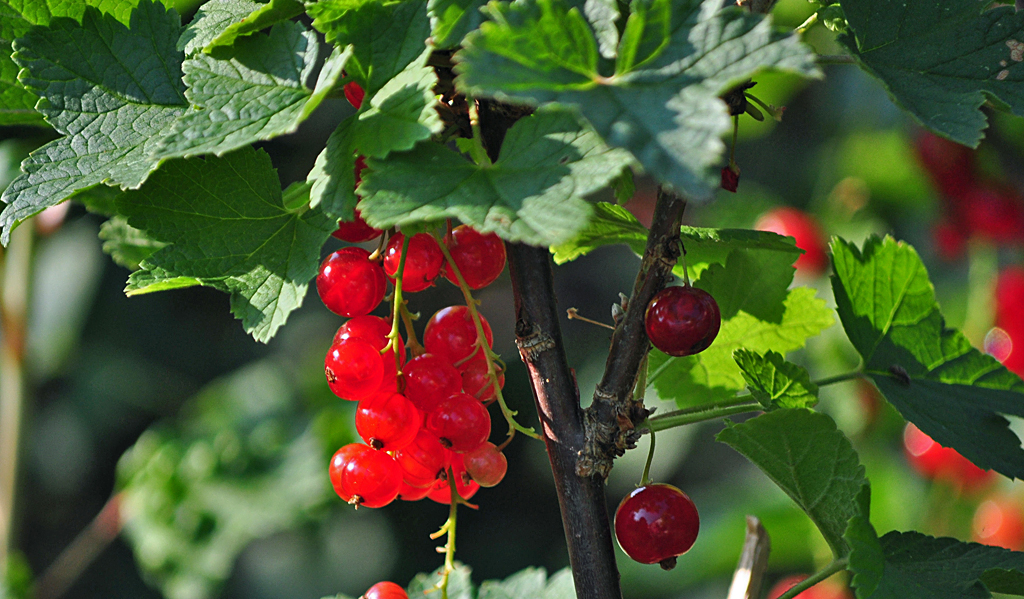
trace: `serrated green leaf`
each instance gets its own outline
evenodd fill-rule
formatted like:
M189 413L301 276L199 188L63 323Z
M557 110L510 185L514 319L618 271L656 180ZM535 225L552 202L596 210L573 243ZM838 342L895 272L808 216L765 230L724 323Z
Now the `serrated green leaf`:
M87 7L91 7L111 16L124 25L129 25L131 12L139 4L138 0L0 0L0 41L8 43L23 35L34 25L49 25L52 19L58 17L66 17L81 22ZM157 0L168 9L174 7L176 0Z
M308 8L314 27L325 35L327 41L341 47L353 45L353 55L346 67L347 76L360 83L368 96L371 96L424 52L426 40L430 35L430 24L426 9L426 0L407 0L385 3L374 0L322 0Z
M717 96L732 85L767 67L818 77L812 55L793 37L776 33L769 20L732 8L721 10L718 0L672 0L667 42L661 2L636 3L637 24L619 43L619 67L633 69L627 72L599 72L597 42L584 17L561 0L532 0L487 7L494 22L484 22L478 30L465 38L463 51L456 55L459 86L473 94L536 104L554 101L575 106L609 144L629 150L655 179L667 182L696 202L708 201L719 184L707 173L710 166L718 163L725 146L719 138L731 127L726 108Z
M268 35L257 34L241 39L217 57L201 54L184 62L183 67L188 99L199 108L189 111L178 120L160 142L156 152L158 158L183 157L212 153L220 155L251 143L294 132L321 102L339 78L350 52L336 48L323 66L313 91L304 86L316 63L318 44L315 34L298 23L287 22L275 25Z
M879 539L885 555L884 572L874 593L870 595L871 599L987 599L992 596L989 591L1007 592L1017 595L1024 594L1024 590L1019 583L1020 575L1024 573L1024 554L997 547L962 542L952 538L935 538L915 532L899 532L893 531ZM986 588L982 583L992 583L992 588ZM869 596L858 592L859 599Z
M150 239L144 232L129 225L123 216L115 216L109 220L104 222L100 227L99 238L104 241L101 249L111 257L115 263L131 270L137 270L142 262L155 252L167 244Z
M672 5L670 0L634 0L631 4L631 9L616 56L616 74L624 74L642 66L662 53L669 42L672 17Z
M471 567L456 562L455 567L449 577L447 590L449 599L473 599L473 591L471 579ZM407 587L407 593L409 597L423 597L436 590L441 578L439 572L417 574Z
M128 294L138 294L160 289L159 285L181 285L190 279L231 293L232 312L243 321L243 327L259 341L268 341L286 320L290 312L301 305L309 281L317 274L321 246L335 229L335 221L318 210L294 211L284 207L279 181L267 155L248 147L223 157L168 162L141 189L121 195L117 201L118 212L127 216L129 225L145 231L152 239L169 244L149 257L129 279Z
M477 599L518 599L526 597L539 597L543 594L547 578L546 571L542 568L527 568L501 581L495 580L482 582L478 590Z
M787 361L781 354L771 351L763 354L740 348L733 353L733 358L739 367L753 397L766 408L812 408L817 402L818 387L810 381L809 374L803 367Z
M1024 16L1011 6L997 6L953 0L862 0L842 3L849 30L840 39L868 71L881 80L895 100L928 128L960 143L974 147L980 142L988 122L980 109L987 99L1007 105L1014 114L1024 117L1024 96L1021 92L1024 76Z
M593 29L598 42L599 53L606 59L615 59L620 41L619 37L618 22L620 15L618 0L570 0L570 4L581 9L588 22Z
M483 13L480 9L487 4L487 0L428 0L427 8L431 26L431 34L435 47L442 49L454 48L460 45L465 35L478 28L485 18Z
M0 55L0 126L15 125L47 126L41 113L37 112L34 107L39 98L36 94L25 88L17 79L19 68L8 55Z
M625 152L607 148L592 131L581 126L570 112L556 110L542 110L519 120L508 130L498 160L492 165L476 166L459 154L437 144L421 144L409 152L392 153L384 160L371 160L359 192L364 195L360 208L363 218L371 225L382 228L416 222L456 218L482 232L493 232L507 240L547 246L563 242L587 225L592 209L584 196L606 185L630 161Z
M741 309L750 315L770 323L779 323L782 319L785 300L795 272L792 265L798 254L787 247L784 251L732 249L724 263L711 263L702 273L694 285L711 294L718 304L722 319L728 320L738 313Z
M195 16L178 41L178 48L191 55L198 51L211 52L214 48L222 46L231 46L238 38L256 33L282 21L286 21L305 12L303 4L295 0L211 0L201 6Z
M849 521L861 512L856 498L867 481L857 455L849 441L837 428L833 420L826 415L803 409L780 409L757 417L740 424L728 423L715 439L730 446L756 465L804 510L819 529L837 558L848 555L849 547L843 537Z
M14 60L22 67L21 82L46 100L40 108L48 123L65 136L41 147L22 163L23 173L3 192L2 201L8 203L0 217L0 240L6 245L11 231L19 222L83 189L102 183L137 188L159 163L151 155L161 134L187 107L180 71L182 56L174 47L181 30L177 14L149 1L143 0L131 15L131 28L89 6L84 11L81 23L69 18L53 18L49 28L35 28L15 42Z
M729 257L738 250L744 252L770 252L779 255L772 260L783 261L782 254L787 254L790 265L804 252L795 246L793 239L769 232L743 229L719 229L683 226L681 230L681 238L686 252L685 265L691 278L703 277L703 271L713 264L726 264ZM683 278L684 263L680 261L672 271L678 277Z
M807 338L816 335L834 323L833 313L826 306L824 301L816 298L814 289L802 287L790 290L784 304L785 309L780 323L765 322L750 315L742 310L733 318L723 321L719 334L709 348L693 356L675 358L653 349L648 357L654 385L661 399L674 400L683 408L732 397L747 385L742 372L732 357L733 351L742 348L761 353L775 351L784 354L803 346Z
M858 596L863 599L872 596L883 575L885 564L885 558L876 531L870 521L870 485L864 485L857 496L858 512L851 520L843 536L850 548L849 568L852 573L851 586L855 588Z
M643 254L649 232L628 210L619 206L599 201L594 207L594 213L585 229L581 230L574 238L550 248L556 264L562 264L576 259L602 246L621 243L627 245L637 254Z
M358 199L355 193L355 169L356 151L352 145L352 131L356 126L356 114L342 121L329 137L324 148L317 157L313 167L307 176L307 180L311 185L311 206L320 208L326 212L348 220L353 218L354 208Z
M914 248L893 239L872 237L862 250L838 238L832 245L835 273L832 278L838 313L849 338L862 357L865 371L900 413L943 446L952 447L982 468L994 469L1010 477L1024 478L1024 451L1002 414L1024 416L1024 382L992 358L973 348L961 332L946 328L926 270Z

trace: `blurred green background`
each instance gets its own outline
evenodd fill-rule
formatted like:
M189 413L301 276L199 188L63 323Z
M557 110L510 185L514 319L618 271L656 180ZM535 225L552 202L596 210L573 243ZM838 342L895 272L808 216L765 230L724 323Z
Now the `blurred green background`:
M25 369L28 391L15 512L14 545L34 578L61 574L48 569L123 484L136 490L120 507L126 529L69 586L63 596L83 599L121 597L313 599L342 592L356 597L377 580L406 581L443 563L428 535L444 522L448 508L426 501L356 511L336 498L326 479L327 458L352 437L352 404L335 399L323 381L322 358L340 321L312 295L270 344L256 345L229 313L227 295L198 288L127 298L122 292L128 273L102 253L99 218L74 205L57 231L38 234L32 255ZM815 216L827 233L858 241L873 233L890 233L915 245L929 267L946 318L979 345L991 324L991 286L999 267L1022 262L1021 246L997 247L977 241L952 260L940 258L932 233L941 215L938 193L914 156L913 141L920 132L875 82L853 65L827 66L824 81L806 82L768 73L751 92L768 103L787 106L782 124L741 118L736 160L743 172L738 192L686 213L687 224L750 228L761 213L779 205L797 206ZM625 597L723 597L738 555L746 513L759 515L773 538L772 577L811 570L829 559L827 548L810 523L777 488L731 450L712 441L720 422L660 433L652 475L688 491L701 511L702 529L697 544L670 573L619 557ZM508 449L509 474L503 483L474 497L480 511L460 510L457 558L473 567L475 581L504 577L532 564L554 571L568 564L551 476L542 444L520 437ZM919 479L902 458L902 420L864 385L851 382L824 388L819 409L831 414L854 441L873 485L873 520L879 532L911 528L970 539L970 515L982 498ZM556 270L558 305L606 321L619 292L629 292L639 260L625 248L605 248ZM285 185L304 178L334 125L352 111L344 100L327 101L296 133L265 144ZM495 348L509 363L505 395L532 422L532 399L514 343L511 289L506 275L478 295L495 334ZM995 114L992 133L977 154L987 174L1020 189L1021 123ZM609 333L601 328L566 319L563 330L585 402L603 370ZM817 378L852 370L858 361L838 324L793 357ZM45 140L36 129L0 129L0 181L6 186L25 152ZM620 461L607 485L610 510L640 480L647 440ZM411 307L424 315L462 300L458 290L444 281L412 298ZM805 0L781 0L775 20L792 28L813 10ZM654 185L641 176L632 209L642 218L653 202ZM823 54L839 53L830 32L818 25L805 36ZM990 493L1019 493L1008 481L1000 479ZM806 280L830 300L827 280Z

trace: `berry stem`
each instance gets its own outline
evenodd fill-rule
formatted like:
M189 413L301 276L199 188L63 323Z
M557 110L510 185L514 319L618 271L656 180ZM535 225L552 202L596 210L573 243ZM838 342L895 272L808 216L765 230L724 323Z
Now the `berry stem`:
M405 302L400 307L401 315L406 333L406 345L409 349L413 357L417 357L426 352L424 346L419 342L414 329L413 324L414 315L410 313Z
M571 320L575 319L615 331L615 327L580 315L575 307L568 309L567 310L567 318Z
M748 412L760 411L764 408L760 403L744 397L737 399L721 402L717 402L671 412L649 418L646 425L647 430L653 432L690 424L712 420L736 414Z
M497 375L494 362L498 355L488 346L477 306L479 302L472 296L470 288L453 258L447 246L439 238L438 242L445 259L454 273L477 332L477 345L486 357L487 373L492 386L495 392L495 396L502 413L509 425L508 438L513 437L517 431L535 439L541 439L540 435L532 428L524 427L517 422L514 417L518 412L509 409L504 399Z
M447 535L445 547L445 559L441 579L438 584L442 599L448 599L448 585L451 573L454 569L454 558L456 546L457 507L462 498L458 495L453 469L448 467L448 481L450 493L450 506L448 519L439 531L430 537L436 538L443 534Z
M390 350L394 353L397 371L401 371L401 357L399 351L399 341L400 337L399 326L402 311L404 307L402 292L403 277L411 236L404 236L398 269L395 274L392 310L392 328L388 335L389 342L382 351L382 354Z
M848 561L845 557L833 561L823 569L810 576L794 586L778 597L778 599L792 599L801 593L838 572L846 568Z
M817 386L821 387L859 378L866 378L864 373L862 371L858 370L850 372L823 378L812 382Z

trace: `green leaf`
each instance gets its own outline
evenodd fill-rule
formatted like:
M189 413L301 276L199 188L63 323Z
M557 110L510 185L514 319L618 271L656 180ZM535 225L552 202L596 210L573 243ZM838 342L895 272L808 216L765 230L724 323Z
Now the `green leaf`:
M474 95L538 104L554 101L575 106L609 144L629 150L654 178L671 184L695 202L707 202L718 185L707 170L719 161L725 146L719 138L731 127L727 111L718 94L766 67L818 77L812 54L794 37L776 33L769 20L732 8L721 10L718 0L671 0L669 24L666 28L666 3L656 1L633 2L633 25L619 43L618 71L610 73L599 71L597 40L581 13L559 0L531 0L522 2L490 4L487 9L493 20L465 38L463 51L456 55L459 86Z
M571 239L563 243L555 245L550 248L556 264L562 264L576 259L600 247L613 244L627 244L638 256L643 254L649 232L629 211L618 205L598 201L594 206L594 213L587 226Z
M962 542L952 538L935 538L915 532L893 532L883 535L880 541L885 557L884 573L870 598L875 599L902 599L909 598L948 599L991 598L990 591L1024 595L1024 587L1021 583L1021 576L1024 572L1024 554L997 547ZM858 592L858 597L865 598L869 595Z
M843 240L835 240L832 245L835 273L832 278L838 313L849 338L862 357L865 370L885 397L909 420L943 446L952 447L982 468L994 469L1010 477L1024 478L1024 451L1002 414L1024 416L1024 382L992 358L973 348L962 333L946 328L924 265L913 248L894 239L873 237L866 242L862 250Z
M783 354L803 346L807 338L816 335L834 323L833 312L826 307L824 300L815 298L815 290L804 287L791 289L785 301L782 321L777 323L763 321L741 310L731 319L723 321L719 334L709 348L693 356L675 358L653 349L649 357L653 383L660 398L674 400L683 408L733 397L747 385L742 372L732 357L734 351L743 348L760 353L774 351Z
M791 265L804 251L795 247L794 239L781 236L775 233L743 229L719 229L683 226L681 230L681 237L686 253L685 264L691 278L696 278L702 276L703 271L713 264L726 264L730 256L737 250L748 252L770 252L789 255L787 259ZM678 263L673 271L678 277L683 278L683 263ZM783 261L782 255L775 257L772 261Z
M544 568L527 568L510 576L502 581L493 580L483 582L478 589L477 599L521 599L525 598L548 599L575 599L575 590L570 568L565 568L549 578Z
M87 8L92 7L104 14L109 15L124 25L129 25L131 12L140 4L138 0L0 0L0 41L8 43L23 35L34 25L48 26L52 19L58 17L66 17L81 22ZM168 9L174 7L176 0L156 0Z
M599 52L603 58L612 59L616 57L619 40L618 22L620 18L619 4L617 0L570 0L571 4L581 9L595 33L598 43Z
M101 249L111 257L115 263L131 270L138 270L142 261L167 244L151 239L145 232L128 225L127 219L121 216L114 216L100 226L99 238L104 241Z
M603 187L628 164L629 157L623 152L606 148L594 132L581 126L570 112L556 110L541 110L516 122L505 137L498 160L492 165L475 165L457 153L437 144L421 144L409 152L392 153L384 160L371 160L359 192L364 195L360 208L363 219L380 229L410 223L456 218L482 232L494 232L507 240L547 246L560 243L574 235L588 224L592 209L584 196Z
M843 537L849 521L860 513L858 494L867 481L857 455L849 441L837 428L833 420L826 415L803 409L780 409L738 424L727 422L727 427L715 438L736 450L757 466L804 510L819 529L837 558L847 556L849 547Z
M41 113L37 112L34 107L39 98L36 94L25 88L17 79L19 68L10 57L0 55L0 126L17 125L47 126Z
M809 374L803 367L787 361L781 354L770 351L763 355L746 349L738 349L733 354L733 358L740 368L753 397L766 408L776 407L781 408L811 408L818 402L818 387L810 381Z
M181 30L177 14L149 1L143 0L132 14L130 30L114 18L90 7L85 9L81 24L70 18L53 18L49 28L36 28L15 42L14 60L23 68L20 81L44 99L39 108L51 125L64 136L34 151L22 165L23 173L4 192L1 200L8 204L0 216L0 240L6 245L12 229L21 221L83 189L102 183L137 188L159 163L152 155L162 132L186 109L180 66L183 56L174 47Z
M481 8L486 5L487 0L428 0L427 10L430 17L431 33L435 47L441 49L454 48L460 45L464 37L470 32L478 28L485 18Z
M359 82L370 97L424 52L426 39L430 36L430 25L426 10L426 0L407 0L385 3L374 0L322 0L309 6L308 13L314 19L313 26L325 35L327 41L341 47L353 45L353 55L346 67L347 76Z
M856 590L859 597L870 597L877 587L884 573L885 559L877 534L869 519L871 488L866 483L861 489L857 498L859 512L850 521L844 536L850 548L849 567L852 573L851 584Z
M267 28L277 23L288 20L303 13L304 9L302 3L295 0L271 0L267 1L247 0L211 0L201 6L195 16L178 41L178 48L191 55L198 51L211 52L215 47L230 46L240 37L247 36Z
M928 128L962 144L977 147L987 123L980 106L987 100L1009 108L1015 115L1024 116L1024 95L1020 92L1024 78L1024 15L1007 6L989 8L988 4L946 0L860 0L842 3L849 31L839 38L869 72L881 80L894 100Z
M449 599L473 599L473 591L471 579L471 568L460 563L456 563L454 568L449 577L447 592ZM442 579L439 572L417 574L407 587L407 593L409 597L423 597L432 592L436 592L437 586Z
M275 25L268 35L258 34L241 39L216 57L202 53L186 61L183 67L188 99L200 109L191 110L181 117L163 138L156 152L159 158L182 157L212 153L220 155L251 143L294 132L321 102L335 84L350 53L336 49L324 64L313 91L304 86L316 63L318 44L315 34L298 23L285 22Z
M220 158L178 160L165 164L141 189L122 195L117 201L118 212L127 216L130 226L144 230L152 239L169 244L149 257L130 278L127 292L131 295L184 285L192 281L231 293L232 312L243 321L244 329L260 341L268 341L293 310L301 305L309 281L317 274L321 247L335 228L335 221L316 209L288 210L283 203L280 183L266 153L246 148Z
M694 284L712 295L718 304L723 321L730 319L742 309L748 314L766 322L779 323L783 316L783 307L795 270L792 265L797 255L788 247L784 251L762 250L746 250L736 249L730 252L724 263L711 263Z

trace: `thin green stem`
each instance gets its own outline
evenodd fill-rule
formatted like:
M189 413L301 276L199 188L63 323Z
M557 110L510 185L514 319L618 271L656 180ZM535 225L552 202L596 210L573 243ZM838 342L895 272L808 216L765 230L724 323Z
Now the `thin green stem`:
M850 55L819 55L815 57L818 64L856 64L856 61L854 57Z
M494 363L498 356L487 343L480 315L477 306L478 302L472 295L470 289L444 241L439 238L438 243L447 263L454 273L477 332L477 345L486 357L487 373L502 413L509 426L508 436L513 437L517 431L536 439L541 439L540 435L532 428L524 427L517 422L514 417L518 412L509 409L504 399Z
M647 423L647 428L653 432L684 425L707 421L741 413L759 411L764 408L761 404L745 397L723 402L718 402L681 410L674 411L650 418Z
M795 28L795 33L798 35L805 33L808 29L817 23L819 18L819 13L816 11L807 18L802 24Z
M441 592L441 599L448 599L448 585L451 573L454 569L454 558L456 547L457 507L462 500L457 490L453 469L448 467L448 480L450 492L450 506L448 519L439 530L429 537L435 539L443 535L447 535L444 548L445 558L441 579L436 586Z
M792 599L804 591L810 588L816 584L828 578L834 574L846 568L848 562L847 558L841 558L832 561L828 566L805 579L778 597L778 599Z
M484 147L482 134L479 123L479 117L475 102L472 98L467 97L471 128L473 133L472 141L469 151L470 156L477 165L482 166L491 166L492 162Z
M650 432L650 445L648 455L642 475L640 486L645 486L650 484L650 467L652 463L655 450L655 430L648 425L648 429Z
M406 333L406 345L414 358L425 353L425 348L418 340L412 323L413 317L404 302L400 307L402 319Z
M392 309L392 328L388 335L389 342L386 347L382 350L382 354L390 350L394 353L397 371L401 371L400 338L400 334L399 329L403 304L402 289L405 265L411 238L410 236L404 236L400 257L399 266L395 276L394 286L395 286Z
M858 370L813 381L813 383L819 387L826 386L846 381L865 377L865 375L862 371Z

